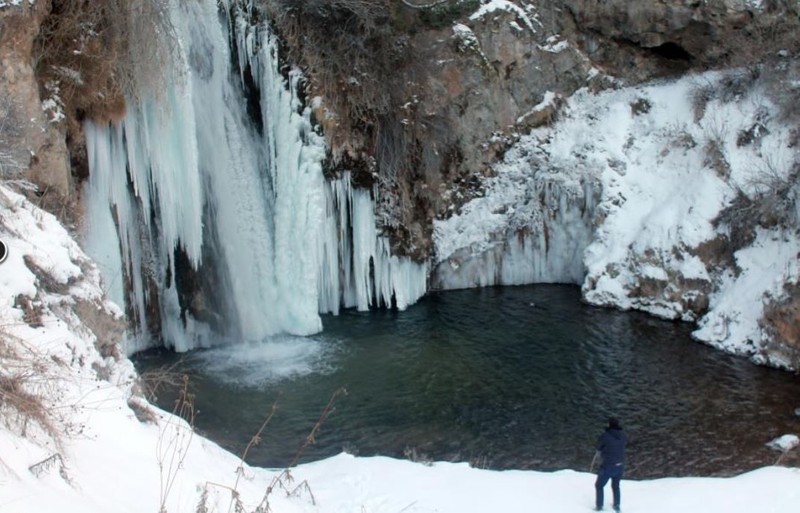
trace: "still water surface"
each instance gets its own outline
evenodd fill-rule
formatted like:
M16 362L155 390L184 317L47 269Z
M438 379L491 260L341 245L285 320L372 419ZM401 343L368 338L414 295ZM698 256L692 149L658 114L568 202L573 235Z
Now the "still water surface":
M250 464L275 468L289 464L335 390L345 386L348 395L337 398L333 411L299 461L319 459L346 450L362 456L382 455L468 462L491 469L587 469L593 457L593 444L609 414L619 416L630 438L627 475L638 478L671 475L727 475L774 462L778 455L763 445L779 434L800 432L800 420L792 414L800 404L800 376L760 367L691 341L689 324L661 321L642 314L594 308L581 303L577 287L538 285L464 290L430 295L406 311L346 312L337 317L324 317L324 333L310 338L283 337L258 344L244 344L197 351L181 356L164 350L142 353L135 358L140 371L178 363L178 368L190 375L198 412L196 424L201 432L237 454L242 451L276 402L279 409L264 432L262 442L248 453ZM163 391L158 398L159 405L170 410L174 395Z

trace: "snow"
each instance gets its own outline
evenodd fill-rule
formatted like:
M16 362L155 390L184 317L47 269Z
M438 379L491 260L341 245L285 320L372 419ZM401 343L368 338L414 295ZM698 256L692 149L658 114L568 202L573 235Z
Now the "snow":
M11 6L20 6L23 4L24 0L12 0L6 1L0 0L0 9ZM36 0L28 0L28 5L32 6L35 4Z
M48 121L51 123L57 123L65 119L65 116L61 107L56 100L51 98L46 100L42 102L42 108L47 114Z
M764 7L764 0L745 0L745 5L746 3L747 7L751 8L757 11L762 10Z
M474 21L481 20L489 14L499 11L503 11L511 13L521 20L532 32L537 33L534 22L542 26L536 17L535 7L526 4L525 9L507 0L484 0L484 2L478 10L469 16L469 20Z
M785 434L769 442L767 445L771 448L784 452L791 450L800 445L800 439L797 435L791 434Z
M72 282L81 277L84 272L80 266L89 260L80 249L53 217L34 207L22 197L4 187L0 187L0 199L8 198L9 206L3 209L0 215L0 235L8 248L7 258L2 264L2 274L0 274L0 296L3 309L13 308L14 299L19 293L31 298L36 296L36 276L29 270L24 260L26 258L34 265L45 272L57 283L71 288L74 295L81 297L99 296L100 290L81 290L72 286Z
M481 57L485 64L488 63L488 59L481 49L480 43L472 30L468 26L458 23L457 23L452 26L453 36L458 42L458 47L460 51L464 52L468 51L477 53Z
M5 513L56 511L63 513L218 512L234 510L239 500L243 511L254 511L257 506L287 513L380 512L458 513L554 511L565 513L582 513L593 507L594 475L569 469L555 472L481 470L464 463L417 463L382 457L359 458L345 453L291 469L291 484L282 470L254 468L241 464L239 458L192 431L186 422L130 396L136 377L131 363L125 358L100 357L95 347L96 337L70 309L76 297L90 299L111 315L120 315L117 308L103 299L99 271L53 217L6 188L0 185L0 237L12 248L7 260L0 265L0 297L11 298L21 294L42 299L42 326L35 328L21 322L22 312L7 300L0 304L4 341L19 351L22 363L43 378L46 405L64 434L59 444L30 427L24 437L11 423L11 415L0 426L0 509ZM731 478L671 478L646 481L623 481L623 510L658 513L689 512L707 513L794 512L800 497L800 469L768 467ZM69 285L69 295L47 289L25 264L26 257L46 267L56 282ZM149 409L158 424L139 422L128 404ZM287 353L291 362L291 351L279 346L265 350ZM243 357L261 350L253 345Z
M800 251L800 241L796 234L771 232L759 229L754 245L736 252L736 262L741 271L738 276L726 275L723 279L720 290L713 300L710 312L699 321L697 330L694 334L697 338L726 351L751 357L759 363L767 363L759 350L763 334L759 323L765 302L767 298L780 299L784 294L783 285L787 282L796 282L800 277L797 256ZM777 366L789 367L789 362L775 360L767 362Z
M524 122L525 119L533 114L539 113L545 110L545 109L554 107L556 103L560 98L560 96L552 91L546 91L541 102L535 106L527 113L517 118L516 122L519 124Z
M559 35L555 35L547 38L544 45L540 45L539 48L544 51L551 53L560 53L564 51L570 47L569 41L565 39L561 39Z

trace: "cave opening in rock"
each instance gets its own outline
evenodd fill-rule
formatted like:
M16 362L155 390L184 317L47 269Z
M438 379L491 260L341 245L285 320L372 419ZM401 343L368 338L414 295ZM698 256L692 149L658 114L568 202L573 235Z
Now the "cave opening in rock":
M681 46L679 44L672 42L668 42L649 49L655 55L669 60L678 61L683 61L687 62L693 59L692 55Z

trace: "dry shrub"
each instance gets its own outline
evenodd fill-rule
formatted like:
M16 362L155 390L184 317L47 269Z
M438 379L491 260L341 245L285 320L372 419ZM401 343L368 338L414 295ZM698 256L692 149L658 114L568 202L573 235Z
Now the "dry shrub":
M303 481L290 490L294 480L290 470L298 463L300 458L308 447L316 441L316 436L323 424L335 409L334 407L338 398L343 395L347 395L346 389L342 387L334 391L325 407L323 409L318 419L305 439L298 449L293 459L285 469L274 477L270 484L265 491L261 501L255 511L270 511L270 505L269 499L274 490L278 488L284 489L288 496L297 496L305 491L309 496L312 504L316 506L316 501L307 482Z
M140 373L136 385L135 392L141 394L150 402L157 402L159 396L162 392L172 395L183 389L185 384L188 379L188 375L182 370L184 363L181 359L173 363L146 370Z
M35 353L27 348L23 341L0 329L0 418L7 429L17 432L25 438L36 439L42 435L60 449L64 430L63 421L46 402L45 397L58 397L59 379L47 370L54 364L36 357Z
M777 56L777 62L767 63L768 69L763 75L764 87L768 97L776 104L778 113L778 120L784 123L796 126L800 125L800 55L793 58L783 57L786 53L782 52ZM792 137L797 137L796 132Z
M800 116L800 88L791 86L800 78L800 64L796 56L800 51L800 38L796 37L800 29L800 3L794 0L770 0L762 3L761 11L737 27L732 27L724 39L724 53L718 61L713 63L715 67L735 69L717 84L700 85L695 89L693 97L696 122L703 117L706 104L715 98L723 102L734 102L749 92L755 84L766 86L767 94L779 105L781 117L795 122Z
M231 495L229 510L239 513L263 513L271 511L270 498L277 489L283 490L287 497L299 497L305 494L312 505L316 506L316 500L307 481L303 481L295 485L291 469L296 466L305 450L315 442L317 434L326 420L335 410L335 403L340 396L347 395L346 389L342 387L334 391L313 427L299 447L294 457L287 467L277 474L268 485L260 502L253 510L246 509L241 497L238 487L241 478L245 476L244 464L250 449L260 443L262 434L274 416L277 410L277 402L273 404L266 418L256 433L251 438L241 456L240 463L236 470L236 481L231 485L207 481L199 490L201 494L195 511L199 513L208 513L209 487L226 490Z
M737 187L737 195L730 205L721 212L714 221L715 226L728 226L733 252L751 243L755 236L754 230L758 226L768 229L773 228L795 228L800 222L798 218L798 197L800 197L800 162L794 163L788 172L783 172L780 165L769 159L761 163L756 176L745 185L746 190L741 187Z
M140 373L132 389L132 393L127 402L128 407L132 410L135 416L140 422L158 425L159 418L151 403L157 402L159 393L175 394L178 401L175 403L176 407L181 405L181 398L186 402L194 398L188 393L189 376L177 369L183 362L179 361L169 365L161 366L157 368L149 369ZM187 408L190 404L184 404Z
M727 39L730 53L724 63L727 67L742 68L738 84L733 81L730 96L735 100L741 84L746 90L757 80L766 87L769 96L778 105L780 115L784 120L795 121L800 117L800 89L794 85L800 77L800 65L797 56L800 51L800 39L797 35L800 30L800 3L794 1L774 0L764 4L765 11L752 18L751 22L736 31Z
M77 231L84 219L84 205L78 196L74 194L65 195L53 188L47 187L43 190L38 189L31 191L23 191L27 199L33 203L39 208L52 214L57 218L62 225L73 233Z
M29 384L33 376L28 372L21 371L10 375L0 375L0 408L8 408L12 411L10 415L5 416L7 423L16 423L21 428L21 434L25 436L31 421L37 424L54 439L58 436L58 431L50 417L47 409L42 402L42 397L27 390ZM17 419L11 419L15 414Z
M366 134L372 133L377 119L393 110L396 102L393 96L399 88L395 87L399 71L409 59L407 36L393 29L390 2L385 0L264 0L263 4L285 42L289 61L301 63L308 78L311 94L321 96L337 117L335 130L348 139L354 130Z
M55 86L71 121L79 121L84 117L97 117L102 119L117 118L124 114L124 98L121 81L116 73L116 65L120 58L121 49L114 17L119 13L112 13L111 8L115 1L93 2L82 0L53 0L51 13L43 22L40 33L35 42L34 51L37 75L41 83L53 92ZM43 91L43 96L47 95L48 91Z
M178 473L182 468L194 435L194 425L196 412L194 405L194 394L189 392L189 377L184 375L171 415L162 426L157 444L157 461L159 469L160 485L160 502L159 513L166 513L166 503L176 481ZM184 420L186 424L182 424L178 419Z
M708 138L704 147L704 159L703 164L713 169L720 178L727 179L730 177L731 169L730 165L725 155L724 147L719 139Z
M797 36L797 32L800 25L800 4L793 0L789 1L780 1L764 2L763 11L753 16L745 23L733 29L725 38L727 54L723 56L721 64L726 67L744 67L757 65L774 56L777 52L784 50L794 54L800 47L800 40Z
M51 13L43 22L34 46L36 72L43 98L51 98L63 105L69 138L80 140L80 123L86 118L102 121L118 120L125 114L126 98L159 93L166 82L166 73L178 47L169 14L169 0L53 0Z
M699 123L705 115L707 104L716 98L716 87L709 82L707 83L695 85L691 92L691 99L693 110L693 119L695 123Z

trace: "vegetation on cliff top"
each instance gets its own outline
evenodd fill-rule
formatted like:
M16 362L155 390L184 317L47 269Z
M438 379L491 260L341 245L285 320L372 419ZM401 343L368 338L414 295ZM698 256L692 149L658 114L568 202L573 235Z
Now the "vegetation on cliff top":
M125 113L126 99L159 94L163 89L166 72L170 68L177 46L169 12L170 0L105 0L101 2L86 0L52 0L52 9L43 21L33 49L34 66L43 99L55 103L62 111L66 121L68 143L81 148L83 139L80 124L84 119L103 121L119 120Z

